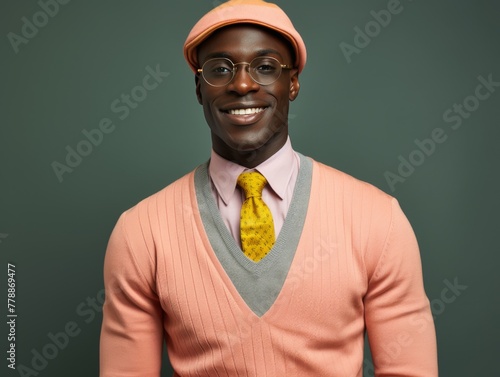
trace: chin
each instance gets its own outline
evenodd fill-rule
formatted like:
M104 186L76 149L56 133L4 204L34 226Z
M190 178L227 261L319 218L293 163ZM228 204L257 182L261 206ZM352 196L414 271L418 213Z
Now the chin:
M260 142L251 140L242 140L240 141L232 140L230 144L227 145L236 152L242 153L246 153L256 151L263 147L265 144L264 142Z
M257 150L267 145L276 135L270 131L266 129L262 129L257 131L251 132L245 132L239 135L234 135L229 142L228 145L231 145L233 149L237 151L241 151L246 152L250 151Z

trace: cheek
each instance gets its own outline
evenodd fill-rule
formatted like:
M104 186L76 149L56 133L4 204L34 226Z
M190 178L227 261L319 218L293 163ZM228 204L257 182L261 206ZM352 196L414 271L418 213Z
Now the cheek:
M209 106L212 110L216 110L213 104L214 100L221 96L219 95L221 94L216 93L212 87L206 87L206 85L202 86L200 91L202 98L202 103L205 108Z
M221 120L220 119L220 114L218 108L214 102L218 96L213 93L210 89L206 90L207 89L202 89L201 94L202 92L202 103L204 116L207 123L210 128L214 131L220 127Z
M204 112L206 115L209 114L214 111L212 106L213 98L210 94L210 92L204 89L202 89L201 92L202 104Z
M274 97L275 97L277 102L281 104L286 102L287 103L289 102L290 92L290 88L291 84L289 80L283 77L283 81L278 81L273 88L268 92Z
M288 116L289 102L290 104L289 96L289 92L288 88L281 87L279 91L274 92L274 96L276 100L276 116L281 120L286 120Z

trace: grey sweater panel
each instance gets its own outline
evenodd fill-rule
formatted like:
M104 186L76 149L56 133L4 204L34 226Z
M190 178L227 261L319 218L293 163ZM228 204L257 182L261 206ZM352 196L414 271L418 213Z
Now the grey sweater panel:
M210 243L216 256L237 290L250 309L259 317L265 314L271 307L280 293L294 257L301 235L307 212L310 195L312 176L312 161L300 154L300 167L291 202L284 223L273 247L264 259L256 263L246 257L240 247L230 233L223 221L212 193L211 183L208 171L208 162L198 167L196 171L194 180L197 200L201 218Z

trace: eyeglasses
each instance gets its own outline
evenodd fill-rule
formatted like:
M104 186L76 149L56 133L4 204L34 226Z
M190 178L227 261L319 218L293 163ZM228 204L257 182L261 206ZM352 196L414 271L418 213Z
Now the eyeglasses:
M237 65L248 65L249 67L248 72L253 81L261 85L269 85L277 81L280 76L283 69L291 69L294 67L282 64L276 59L272 57L257 57L249 63L246 62L234 63L228 58L215 58L207 60L200 69L197 70L208 84L215 87L221 87L230 83L233 79L237 70Z

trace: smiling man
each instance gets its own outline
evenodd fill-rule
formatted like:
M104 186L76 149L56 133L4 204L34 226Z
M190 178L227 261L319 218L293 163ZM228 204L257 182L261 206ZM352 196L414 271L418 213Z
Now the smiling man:
M200 70L201 75L196 76L196 90L199 102L203 105L206 120L211 130L213 151L222 157L247 167L253 167L263 162L280 150L288 139L288 125L286 120L288 112L289 102L295 99L299 92L298 69L293 66L291 45L278 35L272 33L264 28L253 25L238 24L218 29L197 49L197 62L204 62Z
M212 152L208 162L122 214L109 240L104 269L106 289L101 340L101 377L159 377L162 347L165 340L175 376L312 376L362 377L364 337L367 332L377 376L437 376L436 340L432 316L423 285L419 249L411 227L396 200L372 186L300 154L292 148L287 122L289 103L299 96L299 76L306 63L306 49L302 38L284 12L274 4L253 0L232 0L210 11L192 28L184 47L185 58L195 75L196 94L211 132Z

